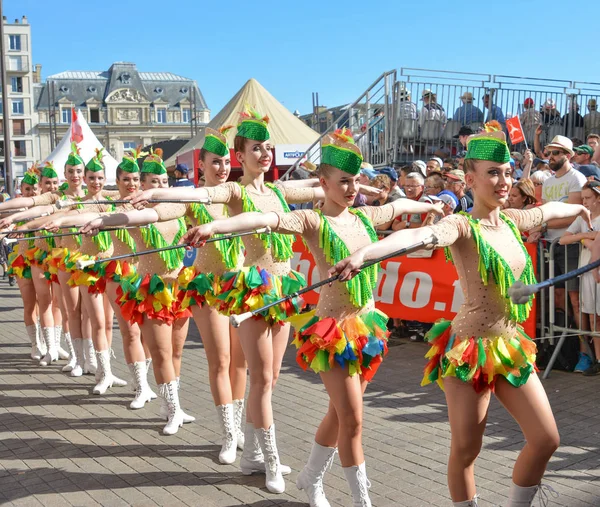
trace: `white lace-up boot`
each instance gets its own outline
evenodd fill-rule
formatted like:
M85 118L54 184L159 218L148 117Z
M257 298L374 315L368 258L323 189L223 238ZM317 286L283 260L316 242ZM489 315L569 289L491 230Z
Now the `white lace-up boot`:
M310 507L331 507L326 498L323 488L323 479L327 470L331 468L337 449L322 446L315 442L313 442L308 462L298 476L296 481L296 485L299 490L304 490L308 497Z
M75 367L77 363L75 350L74 348L73 341L71 338L70 333L66 332L63 333L69 352L69 361L62 369L63 372L68 372L72 371Z
M176 434L179 429L183 424L183 414L179 405L178 388L176 380L171 381L171 382L159 385L159 395L165 402L167 408L168 416L167 423L163 429L163 434L168 435Z
M244 433L242 429L242 425L244 408L244 399L233 400L233 404L235 427L236 432L237 448L243 451L244 445L244 439L245 441Z
M453 507L477 507L478 505L478 497L479 496L475 495L472 500L468 500L459 502L453 502Z
M539 497L540 506L547 506L550 500L549 495L556 498L560 495L551 487L544 484L528 487L522 487L512 483L510 488L508 502L505 507L531 507L536 496L539 492L538 499Z
M273 423L268 429L258 428L254 429L264 456L266 479L265 485L269 491L276 494L282 494L285 490L285 483L280 468L280 461L276 444L275 431L275 427Z
M98 381L92 392L94 394L100 395L105 393L110 388L114 386L117 387L122 387L127 385L127 382L116 377L112 372L110 358L111 360L111 351L107 349L102 351L96 351L96 354L98 366L97 373L98 371Z
M221 450L219 454L219 461L223 464L231 464L235 462L237 449L237 443L233 404L225 404L223 405L216 406L216 409L223 437Z
M96 375L98 366L94 347L93 342L91 338L83 338L83 345L84 357L85 359L83 365L83 373Z
M351 490L353 501L353 507L371 507L372 505L369 496L368 490L370 487L370 483L367 477L365 468L365 464L364 462L357 466L345 467L343 469L347 481Z
M245 441L242 456L240 462L240 468L243 475L251 475L254 473L265 473L265 467L264 456L261 450L255 429L252 423L246 422L244 432ZM291 472L291 468L281 463L280 467L282 475L289 475Z
M39 349L37 335L38 337L38 330L36 324L31 324L33 325L26 326L26 331L30 340L31 346L31 350L30 357L35 360L39 361L43 356L42 351Z
M79 377L83 375L83 370L85 361L84 350L84 339L74 338L72 341L75 354L75 364L70 372L70 376L75 377Z
M144 407L146 402L147 403L157 396L152 391L147 380L147 367L145 361L134 362L128 365L131 373L136 394L135 398L130 404L130 409L140 409Z
M40 366L47 366L54 362L58 361L58 352L56 346L54 335L55 327L49 327L45 328L42 328L42 334L44 341L46 345L47 351L44 357L40 361Z
M62 326L55 326L55 341L59 359L64 360L68 360L70 357L69 352L62 348L61 346L62 330Z

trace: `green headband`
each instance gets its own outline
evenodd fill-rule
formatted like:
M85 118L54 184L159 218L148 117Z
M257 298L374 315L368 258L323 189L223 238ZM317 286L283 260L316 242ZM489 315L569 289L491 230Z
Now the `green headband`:
M208 127L205 130L205 138L203 146L203 149L219 156L223 157L229 154L229 149L225 135L231 126L221 128L218 132Z
M96 149L96 155L89 161L85 167L85 171L98 172L106 170L104 166L101 162L103 157L102 153L104 148L99 148L101 149Z
M358 148L355 144L351 133L348 129L336 131L332 136L327 136L321 150L321 163L330 165L339 169L352 175L357 175L360 171L363 158Z
M71 144L71 151L65 165L69 165L73 166L80 165L85 165L85 164L78 152L77 144L73 141Z
M41 177L46 178L58 178L58 175L54 168L54 167L51 162L47 162L41 172Z
M237 126L237 131L236 135L245 138L261 142L266 141L270 139L270 134L268 128L269 119L268 116L263 116L252 108L247 106L246 110L240 114L240 122Z
M141 173L150 173L158 175L168 174L163 161L159 153L152 153L145 158L142 167Z
M510 160L510 153L503 132L488 132L490 133L477 134L469 138L467 142L467 152L465 159L483 160L501 163L508 163Z

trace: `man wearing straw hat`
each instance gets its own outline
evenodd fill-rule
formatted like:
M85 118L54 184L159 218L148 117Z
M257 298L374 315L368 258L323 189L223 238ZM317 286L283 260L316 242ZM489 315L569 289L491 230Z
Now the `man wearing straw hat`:
M470 92L465 92L459 97L462 102L461 106L457 108L454 114L453 120L461 122L462 125L478 122L483 122L483 112L477 107L473 105L473 94Z

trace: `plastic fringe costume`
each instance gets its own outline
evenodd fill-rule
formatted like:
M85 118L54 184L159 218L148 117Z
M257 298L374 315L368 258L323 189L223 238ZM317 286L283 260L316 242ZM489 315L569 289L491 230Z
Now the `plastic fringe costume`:
M266 251L270 248L274 259L281 262L291 259L293 255L292 245L294 236L273 232L269 234L263 233L254 236L260 238ZM243 208L243 212L254 212L263 213L253 202L244 186L240 185ZM290 209L280 189L271 183L265 183L266 186L273 191L279 200L282 207L285 212L290 212Z
M320 318L312 311L292 317L288 320L297 331L293 343L297 349L296 361L305 371L309 368L317 373L329 371L336 363L343 368L348 367L348 371L351 376L358 374L368 381L372 380L387 351L387 324L388 318L382 311L374 310L338 321L332 317Z
M250 266L237 271L229 271L223 274L220 281L220 288L217 298L220 302L218 310L226 315L239 314L256 310L287 295L295 293L307 283L301 273L292 271L287 275L279 276L271 275L265 270L257 266ZM295 297L268 309L255 316L257 320L262 318L271 325L281 323L289 317L298 313L305 307L304 299Z
M30 264L28 260L24 254L20 253L20 249L26 245L19 244L14 247L12 252L8 255L8 274L23 279L31 279L31 268Z
M488 388L494 390L497 376L501 375L514 386L518 387L526 383L531 373L535 371L536 345L524 332L521 326L517 326L516 335L509 337L480 337L476 336L460 337L452 332L451 321L441 319L432 327L425 339L432 345L426 356L429 361L426 365L422 382L423 386L435 381L443 390L443 377L453 376L471 384L478 393ZM505 302L507 318L514 322L524 322L528 317L532 307L532 297L526 304L520 305L513 304L508 295L508 289L515 281L512 270L496 250L482 237L479 222L463 212L468 219L479 256L478 270L483 284L487 285L490 281L490 272L494 283ZM526 264L518 280L526 284L534 284L535 280L532 262L521 240L520 234L514 223L501 212L500 218L508 225L520 244L526 258ZM447 258L451 258L447 249Z

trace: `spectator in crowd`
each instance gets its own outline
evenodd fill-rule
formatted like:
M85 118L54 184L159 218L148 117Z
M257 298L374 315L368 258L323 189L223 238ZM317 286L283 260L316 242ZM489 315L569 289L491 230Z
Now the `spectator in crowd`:
M427 166L425 162L420 160L419 160L412 162L412 172L416 172L420 173L423 177L424 179L427 175Z
M457 168L456 165L456 161L452 158L446 158L445 160L444 158L442 170L444 173Z
M371 180L375 178L378 174L376 170L369 163L363 162L361 166L359 177L359 183L363 185L370 185Z
M549 164L549 160L536 157L533 162L534 171L543 171L547 172L551 175L552 175L552 171L550 169Z
M529 209L535 207L537 203L537 200L535 196L535 188L533 182L529 179L523 179L513 185L509 194L507 207L517 209Z
M594 154L594 149L589 146L584 144L578 147L574 148L574 155L572 159L573 166L588 165L592 163L592 158Z
M392 185L389 177L383 174L379 174L370 182L370 186L381 190L381 193L378 195L370 195L366 196L366 200L368 205L375 206L380 206L386 204L388 201L389 194Z
M526 98L523 104L523 111L520 116L520 121L525 133L530 136L534 130L541 122L541 116L539 112L535 109L535 101L531 98Z
M600 182L593 181L585 184L582 189L582 198L584 206L590 210L593 228L591 232L582 217L577 217L560 238L560 245L573 245L580 242L583 246L579 256L579 267L589 264L591 260L591 247L600 229ZM591 330L600 330L600 286L595 281L591 271L582 275L580 280L581 288L581 308L585 320L589 320L584 325L586 329L588 322ZM596 361L592 360L587 353L584 341L580 341L579 363L575 371L583 372L586 376L600 374L600 337L594 337L593 342Z
M530 178L534 186L536 202L537 206L538 205L542 204L542 190L544 181L545 181L552 176L551 171L541 170L537 170L531 174Z
M562 119L562 123L565 128L564 133L567 137L571 138L575 133L575 128L579 128L584 127L584 120L579 111L579 106L574 96L571 97L569 112L564 115Z
M425 121L430 121L434 120L438 121L443 125L445 125L447 121L447 117L444 108L437 103L437 96L430 89L425 89L422 93L423 106L419 116L419 125L421 129L423 128Z
M465 177L465 173L461 170L454 170L444 175L446 182L446 189L452 192L458 199L458 205L455 212L464 211L469 211L473 205L473 198L467 193Z
M401 189L397 186L398 180L398 174L394 168L390 167L385 167L379 170L379 174L388 176L389 180L390 178L391 186L387 201L388 203L406 197Z
M512 169L513 169L513 180L517 180L521 179L523 172L520 168L517 168L517 164L514 158L511 157L509 161Z
M413 165L409 166L405 166L401 167L398 173L399 174L398 185L400 189L404 191L404 186L406 182L406 176L415 170L413 166L414 166L414 162Z
M590 164L588 165L582 165L577 168L578 171L585 176L588 182L595 181L593 180L600 182L600 169L595 165Z
M590 133L589 135L588 133L586 140L586 144L590 146L592 149L596 150L598 147L600 143L600 134L594 133Z
M467 126L462 126L459 131L454 137L454 139L458 139L462 149L459 150L459 154L466 152L466 146L468 137L474 133L471 127Z
M443 172L442 173L443 160L438 157L434 157L430 158L426 165L427 176L429 176L433 173L437 173L441 175Z
M488 111L485 122L495 120L499 122L503 129L505 126L505 119L504 114L501 109L498 105L494 103L490 104L490 94L486 93L483 98L484 106Z
M584 117L584 129L586 137L588 137L592 134L596 134L600 133L600 112L597 111L597 99L589 99L587 105L589 111ZM587 145L592 146L588 139Z
M563 136L558 135L545 147L550 156L549 165L555 174L543 182L542 193L543 202L567 202L573 204L582 204L581 190L587 180L581 173L573 168L570 161L574 153L571 140ZM553 220L531 230L528 242L537 241L543 234L549 242L561 237L574 220L574 218ZM563 284L556 284L555 295L556 306L561 307L564 303L564 291L566 287L576 325L580 327L579 316L579 279L575 278ZM577 268L578 262L578 248L574 244L563 248L556 248L555 253L555 276L559 275ZM590 366L589 360L582 357L576 367L582 371ZM568 308L562 308L566 314Z
M384 135L385 121L383 109L379 108L374 111L373 116L369 123L370 142L372 149L372 154L376 155L380 153L380 149L384 144Z
M473 94L470 92L465 92L459 97L463 104L457 108L454 114L453 120L459 122L463 125L478 122L483 122L483 112L477 107L473 105Z
M404 188L407 198L421 202L433 203L433 201L424 191L424 185L425 181L423 177L420 173L413 172L408 174L406 177L406 181ZM399 230L407 228L413 228L421 226L426 217L426 214L403 214L395 219L392 225L392 230Z
M546 125L560 124L561 118L559 113L556 108L556 104L555 100L551 98L547 98L542 107L540 112L541 114L541 122Z
M431 196L436 196L445 189L445 184L442 176L436 173L433 173L425 179L425 191L426 195Z
M194 187L194 183L188 179L189 167L185 164L177 164L174 173L175 181L172 186L175 187L182 187L189 186Z
M418 114L417 105L411 101L411 91L404 89L400 90L398 98L399 99L398 110L398 121L409 120L418 120Z

